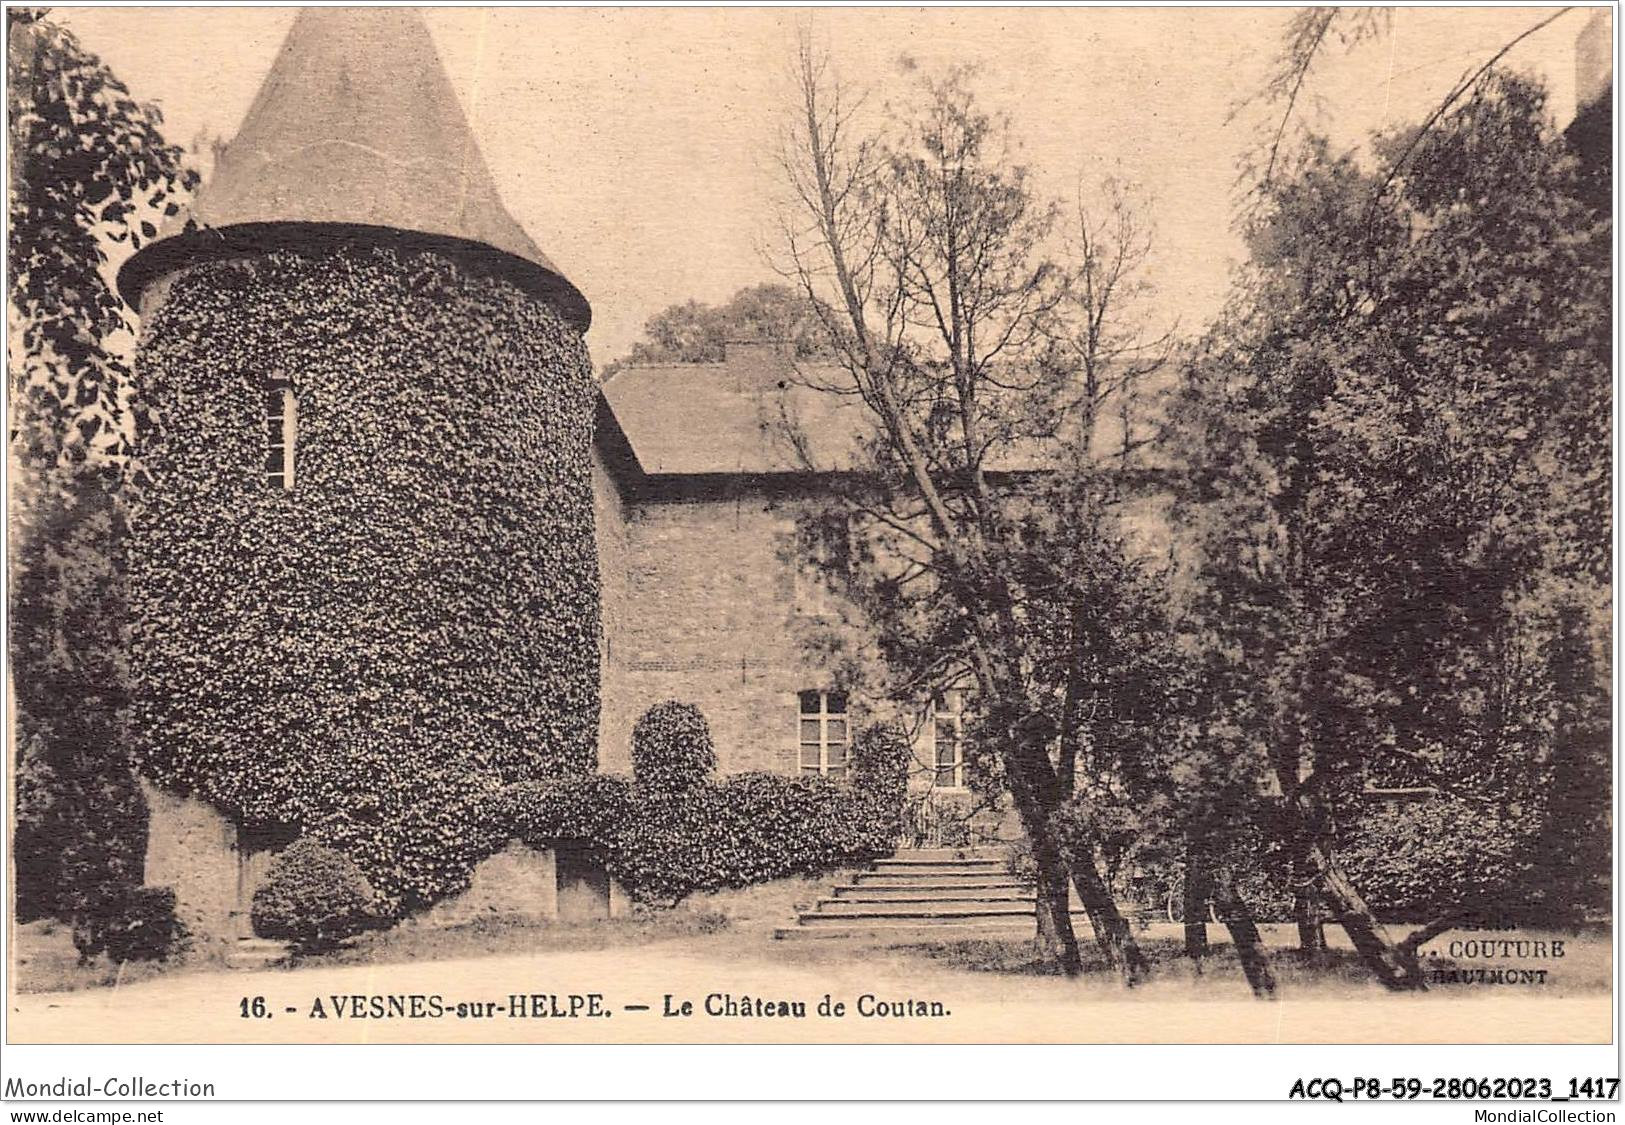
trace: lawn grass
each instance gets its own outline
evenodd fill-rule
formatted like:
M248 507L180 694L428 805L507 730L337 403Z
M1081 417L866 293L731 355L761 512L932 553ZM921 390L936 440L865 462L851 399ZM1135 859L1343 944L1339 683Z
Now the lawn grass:
M750 887L695 894L670 909L635 906L625 916L572 923L514 917L494 917L448 927L415 926L409 922L389 930L363 935L347 946L327 954L300 959L300 966L457 959L551 950L592 950L618 946L633 946L680 938L698 939L721 934L723 942L748 945L795 915L797 910L816 899L841 872L817 876L788 878Z
M905 976L945 975L1021 994L1048 992L1061 973L1028 939L898 940L879 938L776 942L772 934L849 873L833 872L819 876L785 879L751 887L695 895L671 909L635 908L624 917L572 923L515 917L490 917L451 927L406 924L360 936L339 950L284 962L287 970L330 966L456 960L551 951L587 951L679 941L689 950L789 965L881 968ZM196 955L168 962L115 965L104 958L79 966L65 927L55 923L33 923L12 930L16 949L14 988L20 992L60 991L131 983L167 972L219 970L219 959ZM1199 962L1184 957L1181 926L1154 922L1139 929L1138 940L1153 965L1149 981L1138 991L1178 1000L1236 999L1247 993L1224 927L1210 924L1211 955ZM1564 997L1612 990L1612 928L1605 923L1567 931L1521 931L1493 936L1564 941L1564 958L1515 965L1548 969L1545 984L1434 983L1431 996L1485 996L1488 990ZM1383 991L1335 926L1327 925L1330 948L1311 962L1297 952L1295 928L1287 923L1261 926L1281 996L1311 996ZM1086 968L1083 979L1067 983L1103 1000L1127 998L1118 977L1104 962L1084 926L1079 935ZM1505 960L1460 965L1447 956L1450 940L1468 935L1451 932L1424 946L1424 964L1429 971L1501 965Z
M1611 926L1593 924L1569 930L1522 930L1495 936L1564 942L1563 959L1464 961L1447 957L1450 938L1463 936L1452 931L1424 947L1423 965L1430 975L1429 992L1442 995L1479 995L1489 988L1499 992L1537 992L1548 997L1611 992L1613 959ZM1379 985L1340 932L1328 925L1329 949L1310 959L1295 948L1295 933L1290 925L1263 926L1272 970L1281 993L1378 989ZM1211 955L1199 962L1184 956L1182 934L1157 932L1175 927L1154 926L1139 934L1139 945L1152 964L1151 978L1161 985L1185 988L1194 999L1229 991L1228 984L1241 977L1239 965L1219 926L1210 926ZM1027 977L1059 977L1061 972L1052 960L1041 955L1031 940L958 940L891 944L885 947L892 954L918 957L950 969L972 973ZM1547 969L1545 982L1487 983L1434 983L1430 976L1436 970L1490 968ZM1085 933L1081 944L1085 965L1084 976L1115 982L1115 976ZM1216 980L1227 982L1217 990L1203 986Z
M410 920L386 930L365 933L333 951L283 960L269 967L293 970L331 966L463 959L534 952L630 947L676 939L697 939L729 931L729 939L747 947L817 898L839 872L816 877L792 878L756 886L694 895L669 910L634 906L626 916L573 923L513 916L494 916L446 927L419 925ZM121 966L103 956L81 965L67 926L51 920L14 928L14 988L21 993L68 991L130 983L166 973L219 971L224 965L218 953L188 951L162 962L129 962Z
M716 933L729 927L728 917L713 911L636 911L624 917L570 922L501 915L446 927L404 925L360 936L337 950L290 961L290 967L310 967L365 963L383 964L419 961L452 960L554 950L594 950L617 946L636 946L658 941Z
M151 978L175 968L180 962L131 961L119 965L103 955L82 963L72 942L71 927L59 921L46 919L13 926L10 941L12 988L19 993L69 991L100 987L115 987Z

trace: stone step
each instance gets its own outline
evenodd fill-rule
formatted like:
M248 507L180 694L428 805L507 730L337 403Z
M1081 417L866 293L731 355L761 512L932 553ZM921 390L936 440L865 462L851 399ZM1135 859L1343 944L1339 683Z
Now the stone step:
M256 970L268 967L284 959L288 951L287 943L268 939L254 938L245 938L233 943L226 951L225 962L228 968L236 970Z
M832 888L833 897L873 897L887 899L906 899L920 896L949 895L971 893L977 895L1012 894L1030 898L1034 894L1031 885L1013 881L956 882L906 883L890 884L886 883L838 884Z
M993 875L1009 878L1014 878L1002 865L992 862L984 864L971 862L961 863L910 863L889 865L881 861L872 866L871 873L908 876L923 875L962 875L985 876Z
M927 902L952 899L1036 901L1032 885L1017 882L987 883L964 883L886 884L882 883L844 884L833 886L831 896L841 900L881 902ZM1074 889L1069 889L1069 900L1074 910L1082 908L1081 900Z
M950 885L973 886L1006 885L1014 881L1007 873L993 871L987 872L956 870L934 871L860 871L852 877L855 885L909 886L930 887Z
M816 904L814 912L820 915L845 917L860 916L876 916L915 912L928 916L993 913L1032 912L1035 900L1029 895L1026 899L1015 897L992 899L966 898L939 898L920 900L875 900L823 899Z
M882 903L899 902L937 902L967 900L972 901L1034 901L1033 889L1017 884L1005 886L975 887L960 888L942 887L837 886L832 889L833 901Z
M940 859L922 858L891 858L876 860L873 865L875 870L932 871L944 870L1005 871L1007 865L1001 860L993 858Z
M1033 904L984 904L980 906L940 908L927 904L900 903L893 907L857 907L837 913L800 913L797 920L803 926L821 926L848 924L860 920L867 924L888 922L919 923L939 921L1014 919L1035 919L1036 912ZM1073 911L1074 915L1081 918L1087 917L1080 911Z
M942 847L934 848L900 849L893 854L892 859L909 861L916 860L935 862L966 859L983 860L989 859L1004 862L1008 859L1009 852L1008 848L956 848Z
M799 926L775 929L774 936L778 940L868 940L890 944L928 941L1030 939L1035 935L1035 923L1031 917L1022 919L985 921L920 923L872 923L859 920L847 925Z

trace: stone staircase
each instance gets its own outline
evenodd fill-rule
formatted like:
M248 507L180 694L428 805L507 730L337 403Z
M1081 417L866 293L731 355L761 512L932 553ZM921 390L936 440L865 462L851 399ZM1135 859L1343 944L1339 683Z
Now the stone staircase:
M829 895L801 910L794 925L775 930L777 939L870 938L889 940L947 940L969 938L1031 937L1036 924L1033 884L1008 872L1008 855L1003 849L920 849L899 852L854 875L851 882L834 886Z
M244 937L231 944L225 952L225 962L229 969L244 971L255 971L271 967L284 959L288 951L288 945L284 942L252 937Z

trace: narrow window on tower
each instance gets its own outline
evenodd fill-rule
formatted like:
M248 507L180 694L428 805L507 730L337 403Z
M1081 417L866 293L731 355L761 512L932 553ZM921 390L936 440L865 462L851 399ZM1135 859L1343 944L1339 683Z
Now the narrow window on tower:
M297 398L291 385L285 378L278 377L267 380L264 398L264 428L266 440L265 471L269 485L287 490L293 489L294 481L298 412Z

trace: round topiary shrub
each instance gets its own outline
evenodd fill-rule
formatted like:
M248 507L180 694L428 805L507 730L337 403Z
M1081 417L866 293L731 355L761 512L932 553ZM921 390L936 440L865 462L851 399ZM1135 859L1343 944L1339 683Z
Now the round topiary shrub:
M273 860L265 880L252 897L251 916L254 932L261 937L287 940L299 954L324 951L367 928L374 917L374 891L359 869L347 856L306 836L295 841Z
M717 759L708 724L699 708L694 705L671 700L651 706L635 724L632 737L632 761L636 783L645 792L658 795L677 795L692 791L710 779L717 767Z
M434 253L350 244L308 256L283 252L189 266L148 289L137 366L142 409L154 417L136 436L144 483L129 542L134 752L140 770L163 787L205 798L240 823L292 824L344 849L383 896L410 907L459 890L485 844L477 817L505 784L588 775L595 769L598 713L599 590L589 458L596 389L582 336L548 303ZM281 472L291 401L292 487Z

